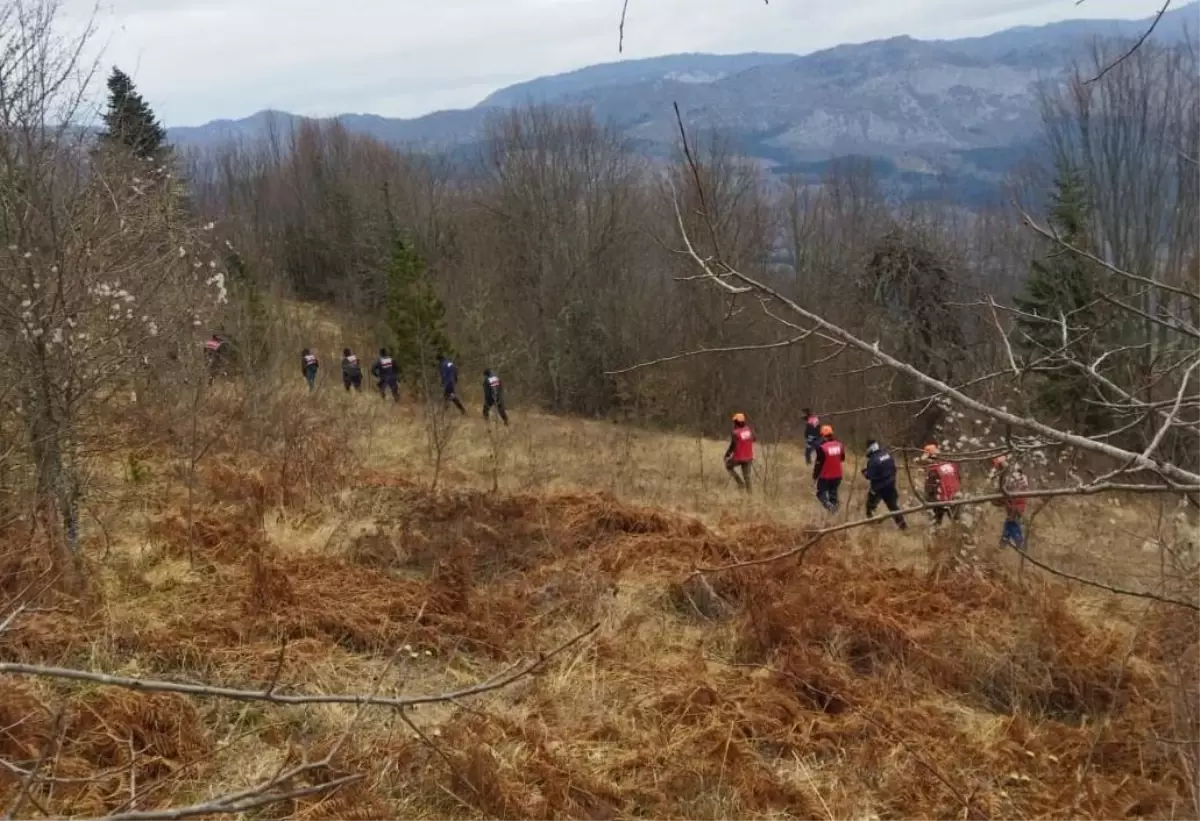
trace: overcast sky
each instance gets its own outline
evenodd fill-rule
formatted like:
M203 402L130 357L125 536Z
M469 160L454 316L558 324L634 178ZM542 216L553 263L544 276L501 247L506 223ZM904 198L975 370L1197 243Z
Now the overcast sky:
M470 107L501 86L602 62L690 51L725 53L764 51L804 53L834 45L906 34L922 38L946 38L984 34L1017 25L1036 25L1072 17L1143 18L1156 12L1160 0L991 0L772 0L768 6L760 0L629 0L624 55L617 53L617 26L622 0L103 0L98 22L105 70L114 63L128 72L168 126L193 125L219 118L240 118L269 107L314 116L359 112L411 118L438 109ZM87 0L67 0L64 11L77 22L91 5Z

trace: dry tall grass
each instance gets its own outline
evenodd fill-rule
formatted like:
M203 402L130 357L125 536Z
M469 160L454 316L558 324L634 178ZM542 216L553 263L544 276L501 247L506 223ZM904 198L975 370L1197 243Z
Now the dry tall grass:
M373 711L336 756L327 776L358 772L366 779L330 794L273 805L263 817L326 818L442 817L589 818L1196 817L1196 614L1060 582L995 551L999 514L985 511L972 539L949 531L933 536L921 520L905 535L886 525L829 537L804 557L700 577L692 569L764 556L789 548L822 523L799 449L787 444L762 448L759 494L740 497L720 465L724 443L529 413L516 406L509 429L452 413L436 492L426 406L345 395L328 380L316 396L285 393L287 436L246 438L217 413L212 423L229 431L200 465L193 514L164 454L143 453L150 481L110 476L111 503L86 546L100 590L85 602L50 590L0 638L2 658L256 688L275 681L290 691L362 691L393 659L395 692L437 691L473 682L598 622L598 635L544 673L468 703L419 709L411 715L423 739L388 710ZM0 676L0 757L18 767L44 766L24 814L91 815L194 801L261 780L297 745L320 752L348 725L351 708L240 704ZM1034 521L1034 550L1069 571L1194 598L1195 588L1166 517L1134 503L1059 500ZM1 603L39 573L35 552L9 536ZM842 493L847 516L860 516L865 489L855 482ZM0 800L20 791L22 775L0 768Z

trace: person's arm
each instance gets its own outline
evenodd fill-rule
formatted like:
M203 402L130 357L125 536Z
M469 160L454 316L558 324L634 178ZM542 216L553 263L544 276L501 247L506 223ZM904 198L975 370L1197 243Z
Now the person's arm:
M731 435L731 439L726 451L724 455L724 459L727 460L732 456L735 450L736 444L736 435Z
M816 449L816 454L814 462L814 467L812 477L814 481L818 479L826 457L824 449L819 446Z

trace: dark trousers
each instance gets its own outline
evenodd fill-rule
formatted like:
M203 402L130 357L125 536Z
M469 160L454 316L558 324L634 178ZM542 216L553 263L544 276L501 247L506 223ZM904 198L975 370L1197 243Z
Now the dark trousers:
M724 465L737 484L739 488L749 493L752 488L752 461L737 462L728 459ZM741 475L737 474L740 468Z
M492 402L486 401L483 407L483 416L485 420L489 418L490 411L494 406L502 421L507 426L509 422L502 398Z
M310 392L315 389L315 381L317 374L317 368L309 368L304 370L304 376Z
M805 462L806 465L811 464L811 460L817 449L819 443L817 439L809 437L810 438L806 438L804 454Z
M349 392L352 388L356 391L361 391L362 383L362 374L343 373L343 382L345 390Z
M940 525L945 518L949 518L954 521L958 521L960 507L934 506L931 510L935 525Z
M456 393L455 386L444 386L444 403L452 403L462 414L466 413L465 409Z
M836 513L838 509L838 493L842 480L841 478L831 479L819 479L817 481L817 490L816 495L818 500L828 511Z
M381 398L385 399L389 390L395 402L399 402L399 397L398 382L395 380L381 380L378 384L378 388Z
M900 509L898 502L898 492L894 483L880 488L870 488L867 495L866 508L866 518L872 518L881 501L885 504L888 510L894 512ZM903 530L907 527L903 514L896 514L893 518L898 527Z

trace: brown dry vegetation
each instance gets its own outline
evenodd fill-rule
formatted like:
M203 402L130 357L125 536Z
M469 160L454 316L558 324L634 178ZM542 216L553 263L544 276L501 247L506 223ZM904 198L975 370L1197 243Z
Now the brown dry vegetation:
M444 817L597 818L1195 817L1196 618L1189 610L1111 596L1019 567L992 547L998 516L985 511L973 538L881 527L830 536L802 557L702 576L691 571L786 551L821 524L799 452L786 444L767 450L761 493L749 501L735 494L719 465L722 443L516 411L508 431L457 416L435 492L421 408L326 392L313 398L287 394L288 423L304 433L301 447L253 446L226 420L214 451L200 464L192 524L166 454L142 453L154 481L132 483L113 472L105 529L85 545L100 590L82 599L52 588L0 638L4 659L257 689L276 681L281 692L362 692L392 664L384 693L435 692L471 684L599 623L598 633L539 674L479 699L411 711L423 740L386 708L369 711L320 778L360 772L365 778L322 797L299 798L258 811L264 818ZM351 707L248 704L0 676L0 759L43 771L22 812L27 815L90 815L195 802L267 778L292 751L327 749L355 714ZM1044 511L1035 524L1035 552L1066 569L1144 589L1160 589L1174 555L1141 549L1159 523L1147 507L1063 500ZM3 590L7 601L41 572L36 549L7 552ZM18 773L0 770L0 800L10 801L23 783ZM236 419L239 405L218 394L215 420ZM845 497L857 517L864 490L852 485ZM1195 596L1176 580L1172 595Z

